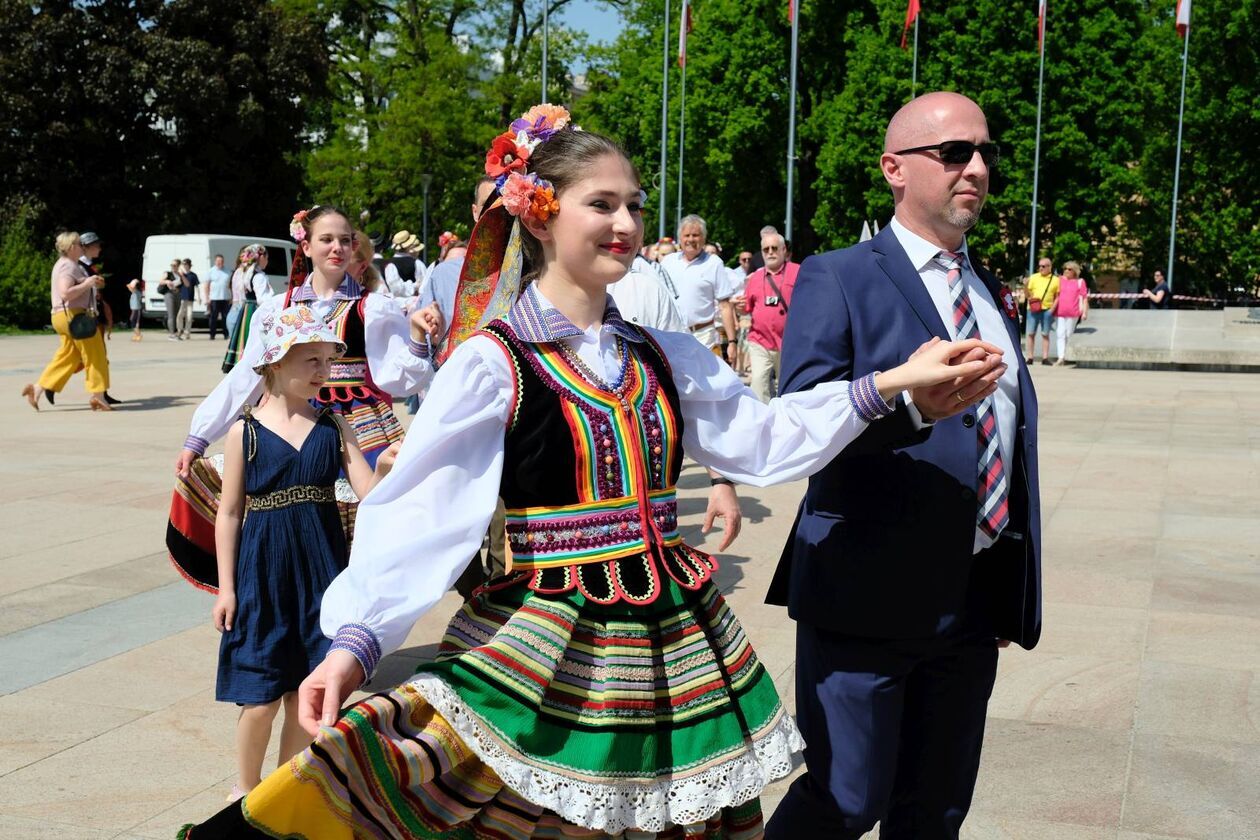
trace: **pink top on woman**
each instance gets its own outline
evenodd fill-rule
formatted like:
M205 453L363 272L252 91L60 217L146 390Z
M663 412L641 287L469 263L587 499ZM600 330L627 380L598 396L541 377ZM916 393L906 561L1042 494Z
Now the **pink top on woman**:
M1071 279L1063 276L1060 280L1060 289L1055 311L1055 317L1079 318L1082 313L1082 301L1088 297L1088 289L1084 280L1080 278Z
M56 262L51 273L51 304L53 313L61 310L63 304L70 308L83 308L86 301L82 294L76 297L67 297L70 290L80 282L82 278L86 276L86 269L78 261L62 256Z

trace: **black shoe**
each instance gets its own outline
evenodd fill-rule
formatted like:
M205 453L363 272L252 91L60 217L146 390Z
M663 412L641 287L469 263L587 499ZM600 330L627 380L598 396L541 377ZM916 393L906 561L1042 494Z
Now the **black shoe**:
M122 400L114 398L107 393L109 392L104 392L103 396L106 403L112 405L116 405L124 403Z
M1052 360L1047 357L1043 357L1040 363L1044 366L1048 366L1052 364Z
M55 405L55 392L45 389L43 393L47 400L50 405Z

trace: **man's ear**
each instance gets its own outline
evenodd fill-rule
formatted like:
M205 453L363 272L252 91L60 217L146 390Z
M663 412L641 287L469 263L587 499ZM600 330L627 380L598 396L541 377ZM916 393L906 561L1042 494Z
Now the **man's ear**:
M886 152L881 155L880 162L881 172L887 183L894 188L904 187L905 183L904 176L901 166L900 157L891 153Z
M519 217L521 224L537 239L541 242L546 241L551 241L552 237L547 222L541 222L529 214L526 214Z

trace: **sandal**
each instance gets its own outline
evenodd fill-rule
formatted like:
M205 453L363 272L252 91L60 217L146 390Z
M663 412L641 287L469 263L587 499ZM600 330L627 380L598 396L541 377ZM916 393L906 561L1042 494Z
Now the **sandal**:
M32 384L28 384L21 390L21 395L25 398L32 408L38 412L39 410L38 397L35 391L35 386Z
M113 407L103 400L94 395L89 399L89 405L93 411L114 411Z
M245 797L250 792L241 787L238 783L234 783L229 794L228 795L225 800L229 804L234 803Z

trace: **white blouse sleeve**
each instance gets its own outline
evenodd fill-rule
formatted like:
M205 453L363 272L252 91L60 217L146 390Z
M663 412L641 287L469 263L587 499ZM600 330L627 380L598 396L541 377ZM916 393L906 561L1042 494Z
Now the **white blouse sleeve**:
M265 314L277 308L282 302L283 298L275 297L261 304L251 319L245 347L236 364L201 403L194 413L189 435L183 447L202 455L210 444L223 436L246 404L253 404L261 397L263 385L262 377L253 370L263 354L261 327Z
M261 303L272 298L274 294L268 276L263 272L259 271L255 271L251 276L249 280L257 301Z
M376 293L366 295L364 310L365 332L365 349L373 381L385 392L398 397L407 396L421 391L433 377L434 369L428 355L428 347L411 341L409 320L403 309L405 301Z
M499 497L505 429L514 387L506 358L490 338L475 335L461 346L439 372L406 437L393 470L359 504L350 563L325 592L321 610L322 631L358 656L369 676L379 656L400 647L414 623L444 595L479 550ZM354 639L356 629L370 651L341 644L347 638Z
M681 403L684 426L684 451L699 463L741 483L762 486L795 480L816 473L865 430L869 422L854 408L849 381L822 382L811 390L778 397L764 405L731 369L689 334L648 330L667 356Z

